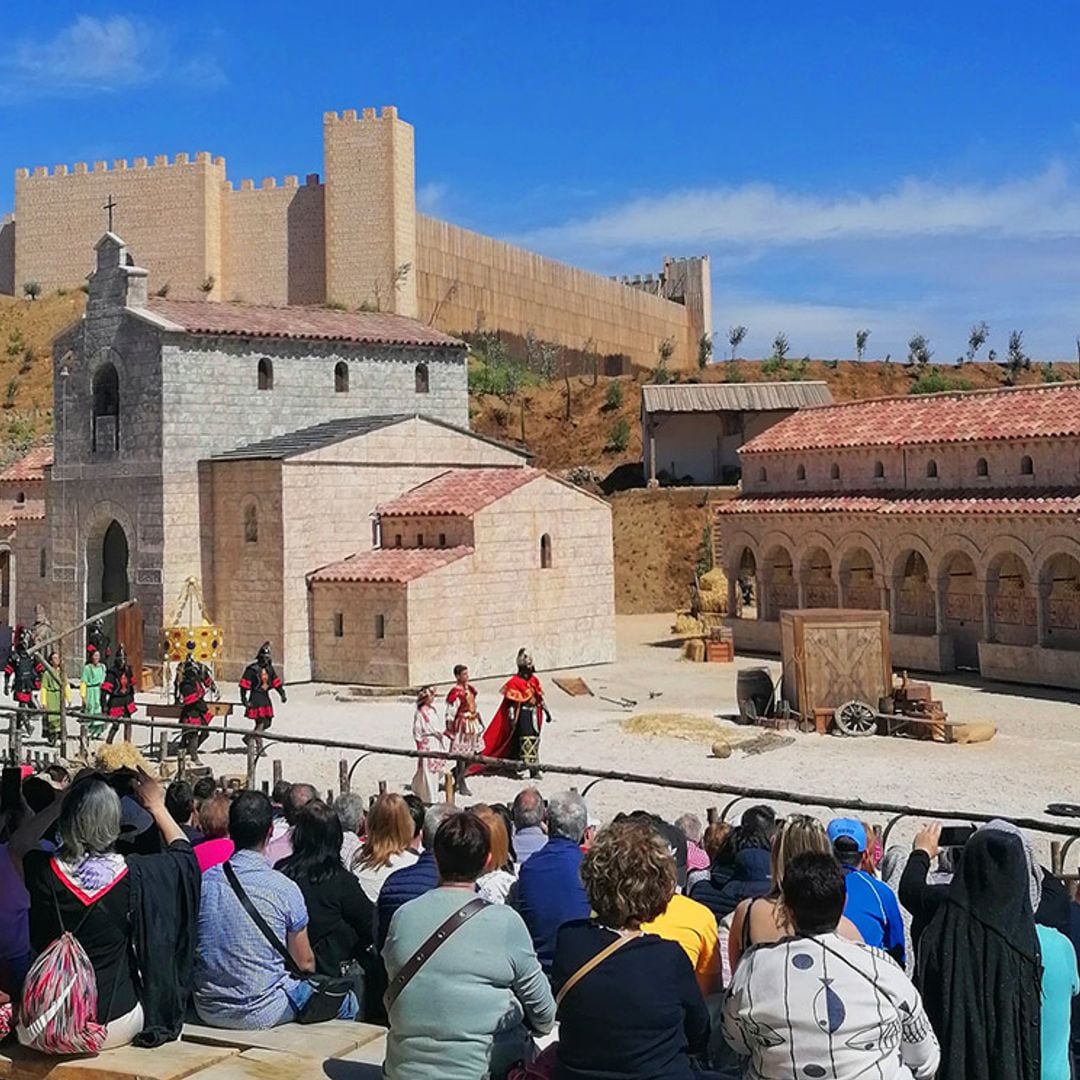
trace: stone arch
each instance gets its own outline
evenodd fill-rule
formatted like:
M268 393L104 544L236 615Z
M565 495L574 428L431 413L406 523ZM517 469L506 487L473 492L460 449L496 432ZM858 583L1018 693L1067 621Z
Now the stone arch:
M899 578L903 577L908 557L913 551L918 553L923 559L929 571L933 562L933 555L930 545L920 536L913 534L905 533L900 536L891 544L885 557L885 565L893 586ZM932 575L929 580L933 581Z
M1043 582L1049 561L1059 554L1067 554L1080 561L1080 541L1070 536L1064 535L1058 535L1050 538L1042 543L1031 555L1031 564L1036 569L1037 579Z
M761 558L760 553L762 549L753 535L742 530L728 534L724 533L722 550L724 554L723 567L726 575L730 578L737 576L744 552L747 548L752 554L756 565L760 568Z
M913 545L898 552L893 565L900 567L894 578L892 592L894 599L892 617L893 630L898 633L931 636L937 631L936 593L932 585L927 552Z
M781 610L799 607L799 590L791 541L786 539L766 545L763 541L762 549L765 553L763 560L758 562L758 572L762 585L761 591L763 598L761 618L776 621Z
M1036 591L1028 562L1012 544L997 544L998 549L986 562L985 581L989 636L988 640L1008 645L1029 646L1038 644L1038 608Z
M979 566L979 553L974 544L961 537L953 537L951 544L941 546L943 554L930 568L938 583L943 613L943 630L952 638L956 667L979 670L978 643L983 639L984 622L985 585Z
M1063 544L1040 563L1039 600L1041 607L1042 644L1050 648L1080 651L1080 552L1075 541L1071 541L1072 551Z
M762 618L759 599L761 595L761 577L758 557L753 543L745 540L724 545L728 551L728 557L724 569L729 583L728 604L728 612L738 612L742 618Z
M104 548L106 536L111 525L116 524L121 531L126 542L128 551L127 566L128 590L130 595L130 585L134 578L136 529L134 520L123 507L104 500L95 507L94 515L86 532L82 555L84 576L85 598L88 616L109 605L103 602L103 577L105 569Z
M997 537L988 545L984 548L981 554L981 561L976 561L980 568L983 579L989 578L991 564L1004 554L1010 554L1015 555L1024 567L1028 581L1033 581L1037 579L1037 568L1030 548L1027 544L1015 537L1008 535L1002 535Z
M829 608L838 606L839 600L835 562L833 552L821 544L809 543L803 546L799 561L798 571L802 597L802 606L813 608Z
M116 366L111 360L105 360L94 369L91 382L92 418L91 438L93 452L120 450L120 381Z
M822 548L829 557L830 563L834 561L836 545L832 539L823 533L816 531L811 531L801 537L795 547L795 559L800 566L804 563L808 554L815 548Z
M844 607L866 610L878 610L882 608L884 596L883 591L884 579L881 556L877 546L869 536L859 532L846 535L841 544L837 545L836 564L836 575L839 587L839 604Z
M16 608L15 586L16 580L16 561L9 542L0 540L0 618L5 623L13 626L16 622L14 615Z
M948 559L956 553L965 553L977 568L982 566L982 553L976 544L966 536L959 534L949 534L940 543L935 544L932 555L928 560L932 580L940 583L943 577Z

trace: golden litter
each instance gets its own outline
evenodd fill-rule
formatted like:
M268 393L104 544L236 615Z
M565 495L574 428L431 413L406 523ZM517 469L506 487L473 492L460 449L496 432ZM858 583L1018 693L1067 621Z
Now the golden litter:
M129 768L136 771L140 768L152 776L157 775L157 768L151 764L133 744L125 742L111 744L104 744L97 749L95 757L95 764L97 768L106 771L115 771L120 769Z

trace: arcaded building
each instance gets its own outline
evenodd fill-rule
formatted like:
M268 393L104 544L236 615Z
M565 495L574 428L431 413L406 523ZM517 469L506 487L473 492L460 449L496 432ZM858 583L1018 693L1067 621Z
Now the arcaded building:
M742 497L715 508L716 559L730 575L732 592L739 580L754 582L756 603L733 622L737 649L779 652L779 611L788 608L846 607L889 610L894 667L933 672L975 670L992 679L1080 689L1080 383L897 398L804 409L742 447Z
M0 531L0 570L10 573L8 622L33 621L37 603L54 627L66 627L121 601L137 599L146 663L160 659L160 636L192 577L201 589L209 615L225 632L219 678L235 678L263 640L271 640L279 672L291 683L313 678L313 643L324 629L313 611L309 575L329 564L382 546L376 509L447 473L508 476L532 500L530 514L550 522L548 544L563 555L565 576L577 554L574 515L564 513L567 497L605 517L590 534L591 556L583 565L607 586L580 595L561 590L556 618L536 625L528 641L541 668L561 662L568 624L588 614L590 634L579 638L578 664L611 660L614 636L610 513L606 505L528 468L528 454L469 432L465 343L416 320L393 314L154 297L147 269L136 266L121 238L108 233L98 241L85 315L55 340L53 362L56 429L51 467L45 452L0 476L0 501L9 495L10 524ZM487 587L486 571L527 523L517 499L508 494L467 527L475 529L477 557L454 572L463 600ZM506 643L503 652L479 651L473 661L478 676L508 672L519 644ZM449 525L408 546L440 547ZM458 645L469 663L470 639L463 623ZM83 645L73 637L66 643L73 663Z
M45 290L79 286L94 267L89 252L105 227L125 237L159 288L175 299L201 299L263 305L332 305L401 314L455 335L494 332L521 339L531 332L538 339L596 355L616 374L627 360L654 367L661 342L671 341L673 367L695 363L700 339L711 332L711 288L708 256L664 259L658 273L609 279L417 212L414 128L389 107L325 113L322 119L323 173L236 180L228 178L225 158L205 151L17 169L14 184L14 213L0 220L0 293L15 293L35 281Z

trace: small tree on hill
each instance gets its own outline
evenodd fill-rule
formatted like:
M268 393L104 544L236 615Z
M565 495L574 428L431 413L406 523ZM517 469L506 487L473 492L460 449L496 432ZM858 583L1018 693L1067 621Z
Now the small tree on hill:
M1030 369L1031 361L1024 351L1023 346L1023 330L1014 330L1009 333L1008 343L1007 366L1010 373L1014 377L1021 370Z
M711 360L713 352L713 344L711 335L705 333L700 337L698 345L698 365L699 369L705 369Z
M855 334L855 343L857 358L860 362L863 359L867 343L872 331L868 329L858 329Z
M972 326L969 334L968 343L968 347L965 355L968 362L973 362L978 352L988 339L989 327L986 321L981 321Z
M786 333L781 331L777 333L774 339L772 347L772 357L778 360L784 360L790 347L789 341Z
M921 369L927 367L934 352L930 348L929 339L921 333L915 333L908 342L909 351L907 363L916 365Z
M731 351L731 360L735 359L737 349L745 339L748 332L748 327L741 325L736 325L729 328L728 335L728 340ZM1080 339L1078 339L1078 352L1080 352Z
M40 296L42 289L40 283L36 281L29 281L23 284L23 294L33 302Z
M664 338L658 346L658 364L654 374L653 382L659 384L665 384L670 381L668 363L675 350L675 340L669 336Z

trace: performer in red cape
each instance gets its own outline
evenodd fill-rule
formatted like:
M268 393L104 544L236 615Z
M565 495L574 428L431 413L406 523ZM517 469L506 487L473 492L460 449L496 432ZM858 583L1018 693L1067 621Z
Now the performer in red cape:
M535 674L534 663L529 652L523 648L517 654L517 675L511 677L501 690L503 699L499 709L486 729L482 753L486 756L524 762L531 777L539 777L539 750L541 730L545 718L550 721L551 717L545 705L541 683ZM486 766L474 766L469 772L483 771Z

